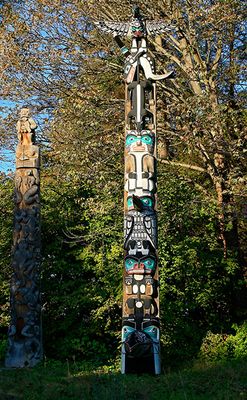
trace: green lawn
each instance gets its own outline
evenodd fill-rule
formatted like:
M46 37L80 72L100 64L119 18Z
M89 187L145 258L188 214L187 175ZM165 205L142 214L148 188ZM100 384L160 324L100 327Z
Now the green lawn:
M245 360L233 361L225 363L205 364L198 364L189 369L167 372L157 377L145 375L134 375L122 376L119 372L109 371L109 367L94 371L84 371L78 365L62 364L54 362L50 362L45 365L41 365L33 369L13 370L1 368L0 387L0 400L57 400L78 399L89 400L136 400L140 399L147 400L221 400L236 400L247 399L247 365Z

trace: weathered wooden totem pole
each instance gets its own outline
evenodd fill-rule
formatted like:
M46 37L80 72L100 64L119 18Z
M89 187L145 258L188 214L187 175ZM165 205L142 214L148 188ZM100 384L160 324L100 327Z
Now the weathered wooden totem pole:
M156 76L154 60L149 55L147 45L147 35L158 35L168 29L163 22L147 21L141 16L138 6L133 6L133 17L131 22L97 22L98 29L112 33L126 59L124 70L125 86L125 158L124 231L125 238L124 247L125 256L124 261L122 339L122 373L135 372L150 372L160 374L160 345L158 275L157 242L156 194L157 190L156 179L156 86L155 81L171 77L172 73ZM129 36L132 40L132 45L130 51L125 47L119 36Z
M5 362L6 367L14 367L18 368L27 367L32 367L38 363L42 358L41 305L39 283L41 256L40 219L40 191L39 187L40 179L40 159L39 148L35 143L35 135L36 123L30 116L30 112L28 108L23 108L20 114L20 118L17 124L18 139L19 141L16 151L15 199L14 224L14 236L12 262L12 272L10 292L10 306L11 320L8 335L8 349Z

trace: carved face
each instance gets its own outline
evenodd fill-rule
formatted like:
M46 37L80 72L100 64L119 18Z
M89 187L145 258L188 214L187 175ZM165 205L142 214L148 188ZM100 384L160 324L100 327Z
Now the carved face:
M137 19L132 22L131 30L132 36L133 37L138 38L142 38L144 36L145 32L144 25Z
M144 209L153 209L154 205L154 198L149 196L141 196L143 197L139 197L139 201L140 200L142 204ZM135 209L136 208L134 204L133 197L131 196L129 196L127 200L127 205L129 210Z
M125 268L127 273L130 274L152 274L155 272L156 266L156 261L155 257L151 256L145 257L139 259L133 256L127 256L125 259Z
M149 130L144 130L140 132L134 131L127 131L125 145L128 152L146 152L153 153L154 149L154 133Z
M29 108L22 108L20 112L20 117L23 118L29 118L30 114L30 112Z

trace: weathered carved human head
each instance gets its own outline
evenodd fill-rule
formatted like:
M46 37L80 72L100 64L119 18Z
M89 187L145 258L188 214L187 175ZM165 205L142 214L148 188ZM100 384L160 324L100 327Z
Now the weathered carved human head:
M21 109L20 113L20 117L22 118L26 118L28 119L30 115L30 109L26 107L25 107Z

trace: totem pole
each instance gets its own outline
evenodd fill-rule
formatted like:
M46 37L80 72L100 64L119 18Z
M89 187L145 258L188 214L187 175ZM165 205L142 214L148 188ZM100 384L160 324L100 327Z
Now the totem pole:
M40 177L40 159L39 148L35 143L35 130L37 126L35 122L30 116L30 112L28 108L23 108L20 114L20 118L17 124L18 142L16 153L15 198L14 225L13 252L12 257L12 273L10 291L10 308L11 318L8 336L8 348L5 363L6 367L14 367L18 368L27 367L32 367L38 363L42 358L41 305L39 283L41 256L40 215L40 191L39 187Z
M157 202L156 167L156 86L155 81L171 77L173 72L162 75L156 75L154 60L150 57L147 47L147 35L158 35L169 29L162 21L147 21L142 17L138 6L133 6L133 16L131 22L115 22L105 21L96 23L98 28L113 35L122 52L126 57L124 70L125 86L125 182L124 205L124 233L125 237L124 248L123 305L122 332L122 356L121 369L122 373L137 372L143 372L160 373L160 343L158 273L157 244L157 229L156 206ZM119 36L126 36L131 37L132 43L130 51L124 45Z

